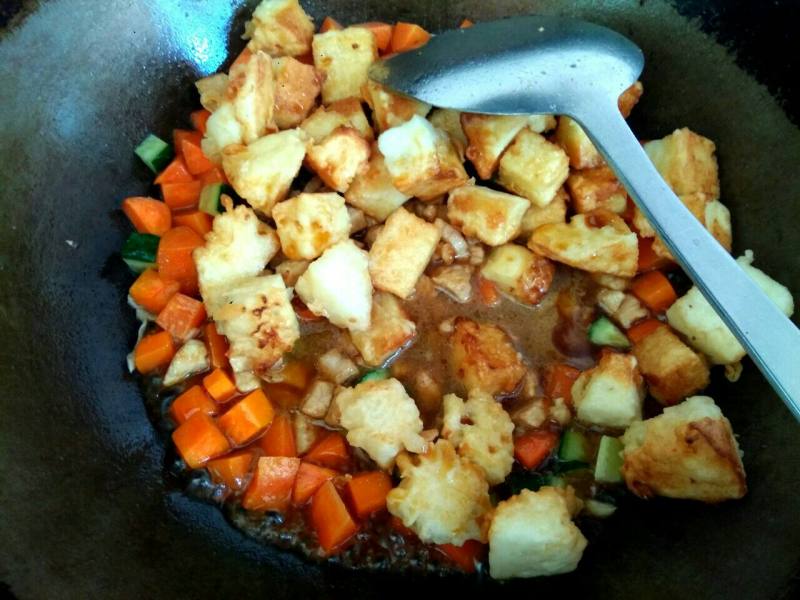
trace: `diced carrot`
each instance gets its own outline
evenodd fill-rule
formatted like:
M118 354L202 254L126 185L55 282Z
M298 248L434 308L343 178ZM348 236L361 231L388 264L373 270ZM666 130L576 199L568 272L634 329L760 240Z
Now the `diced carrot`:
M284 413L275 415L271 425L264 436L259 439L258 444L267 456L295 457L297 454L293 427L290 418Z
M190 114L190 120L194 128L202 134L205 135L206 131L206 124L208 119L211 115L210 111L203 109L198 110L194 111Z
M653 250L653 246L654 238L646 238L638 237L638 272L640 273L663 268L670 266L674 263L668 259L662 257L656 254Z
M206 319L205 305L200 301L180 293L175 293L158 315L156 321L159 326L170 333L175 339L184 341L194 336L193 335Z
M391 52L396 53L408 51L419 47L425 44L430 38L430 33L418 25L404 22L397 22L394 28L391 44Z
M169 183L161 184L162 197L165 203L173 210L177 210L195 207L198 204L203 185L202 181L194 180L195 181L176 183Z
M166 168L159 174L155 180L155 184L180 183L185 183L193 181L193 177L189 172L185 163L181 156L176 156Z
M204 329L205 342L209 353L209 357L212 368L226 369L229 365L227 355L229 346L226 338L218 332L215 323L207 323Z
M461 546L457 546L450 544L444 544L436 545L435 547L466 573L474 573L476 570L476 565L480 563L484 560L487 553L487 546L476 540L468 540Z
M383 471L372 471L355 475L347 482L346 487L349 497L351 507L358 518L363 519L386 508L386 498L392 487L391 477Z
M665 311L678 299L674 289L666 276L659 271L651 271L637 277L631 284L631 291L638 298L649 308L655 312L661 312Z
M311 502L310 517L321 547L326 554L332 554L338 550L356 533L358 528L333 484L330 480L324 483L314 495Z
M203 185L204 186L211 184L218 183L228 183L227 178L224 173L220 168L216 166L201 174L200 174L199 178Z
M125 214L138 232L161 236L171 228L172 218L170 208L163 202L152 198L144 197L128 197L122 203L122 209Z
M274 408L261 389L256 389L243 398L218 419L218 424L221 429L236 446L242 446L263 432L271 423L274 417Z
M299 468L293 489L292 502L297 506L304 505L316 492L324 483L338 475L337 471L305 462L302 462Z
M252 51L247 47L245 47L232 63L230 68L233 69L233 67L243 64L246 64L250 59L252 55Z
M187 140L199 146L201 142L203 135L201 132L192 130L176 129L173 132L173 142L175 153L181 155L183 154L183 142ZM189 166L187 161L187 167Z
M200 211L195 210L187 212L175 214L172 219L176 226L185 226L195 231L198 235L203 236L211 230L213 220L210 214Z
M349 460L348 445L343 435L337 432L330 432L313 445L311 449L304 455L304 460L323 466L339 469L343 469Z
M174 342L171 335L167 331L162 331L157 333L144 336L137 345L134 352L134 360L136 368L140 373L148 373L169 364L173 357L176 350Z
M255 472L242 500L242 505L246 510L263 511L274 511L283 512L289 507L295 480L301 463L300 458L267 456L258 459Z
M309 364L303 361L290 359L286 361L280 373L281 382L303 391L308 385L313 374L313 369Z
M214 416L217 411L217 406L200 385L194 385L174 399L169 410L171 416L176 423L180 425L197 412L201 412L210 416Z
M478 293L482 303L487 306L494 306L500 300L500 295L494 282L491 281L482 277L478 277Z
M290 410L299 406L303 398L302 391L290 385L282 383L266 383L264 386L265 391L273 404L285 410Z
M391 515L389 521L389 527L403 536L409 538L413 538L417 537L415 532L404 524L400 518L394 515Z
M222 484L232 491L237 492L243 489L247 483L247 479L253 467L256 454L254 450L241 450L217 459L211 460L207 463L206 467L215 483Z
M201 467L209 460L217 457L227 452L230 448L228 440L216 425L211 417L201 412L196 412L173 432L172 439L178 451L189 467L195 469Z
M326 16L321 25L319 32L322 33L333 30L342 30L343 26L336 20L330 16Z
M549 455L557 445L559 440L558 434L554 432L546 430L537 430L518 437L514 440L514 456L521 465L527 469L533 469L539 466Z
M572 395L571 390L574 382L580 374L579 370L569 365L562 363L558 363L549 367L546 372L544 384L545 394L548 398L553 399L561 397L570 405L572 401Z
M464 18L459 26L460 29L465 29L474 26L474 22L470 19L468 18Z
M180 285L181 292L188 295L195 295L198 289L197 276L197 271L192 255L194 249L204 244L203 238L190 228L183 226L178 226L165 233L161 238L158 247L156 260L159 273L163 279L177 281Z
M626 333L630 341L635 344L639 342L660 327L666 325L657 319L649 318L638 322L629 328Z
M234 383L227 373L221 369L217 368L203 378L203 386L209 394L216 402L221 404L230 400L236 395L238 391Z
M366 28L374 34L378 51L382 53L388 50L392 40L393 29L393 25L383 22L372 21L374 22L365 22L354 26Z
M132 299L140 306L151 313L156 314L160 313L166 305L170 298L176 294L180 287L179 283L175 281L165 279L154 269L146 269L139 276L130 288L129 293Z
M188 170L193 175L199 175L215 168L215 166L203 152L199 142L195 144L194 140L184 139L181 143L181 151Z

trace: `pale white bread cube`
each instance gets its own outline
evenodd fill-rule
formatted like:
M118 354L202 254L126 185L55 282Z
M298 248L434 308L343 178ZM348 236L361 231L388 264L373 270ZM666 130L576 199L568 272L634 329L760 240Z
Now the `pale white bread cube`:
M416 334L416 326L403 308L401 302L392 294L378 291L374 294L372 306L371 321L369 328L363 331L352 332L350 336L353 344L358 350L367 365L378 367L383 365L394 356L412 340Z
M369 251L369 272L376 288L390 292L404 299L412 294L419 278L429 263L441 235L439 228L400 207L389 216Z
M470 393L466 402L455 394L449 394L443 397L443 423L440 435L452 443L461 457L468 460L482 469L490 486L501 483L511 471L514 459L514 446L512 436L514 425L509 415L491 395L478 391Z
M537 132L542 132L555 126L555 118L549 115L508 116L461 113L461 126L468 143L466 150L466 156L472 163L481 179L490 179L496 170L501 156L521 130L526 127Z
M438 130L428 121L417 114L405 123L384 132L378 137L378 147L384 158L385 165L392 178L394 186L403 193L425 200L433 199L467 182L468 178L457 152L449 137L444 131Z
M324 418L328 411L332 401L334 393L336 387L334 383L320 379L316 379L308 389L303 399L300 407L300 411L311 418L320 419Z
M481 274L484 278L494 282L502 292L509 294L521 302L531 305L536 305L541 301L551 286L555 273L555 267L551 261L544 257L536 254L524 247L516 244L504 244L493 249L481 269Z
M519 133L499 161L498 180L501 185L510 191L529 199L533 205L544 206L551 202L569 175L569 160L565 152L558 146L549 142L545 138L528 127Z
M746 490L746 478L739 448L730 424L710 397L694 396L675 406L666 408L661 415L634 424L627 430L622 439L624 445L622 473L629 489L635 494L644 498L656 496L698 500L711 503L744 497Z
M598 291L597 298L599 307L610 317L621 325L624 329L628 329L631 325L649 315L648 311L634 295L625 293L621 290L605 288ZM624 283L621 289L625 289Z
M202 149L209 159L219 164L222 158L225 148L233 144L248 144L276 129L274 118L275 94L271 58L263 52L256 52L247 62L234 66L230 71L223 99L207 121L205 135L202 142Z
M543 225L550 223L566 223L567 204L569 197L565 190L562 187L556 194L553 200L544 207L540 207L532 205L528 208L523 216L520 228L520 236L526 239L530 237L534 230Z
M602 166L606 163L599 152L579 124L568 116L560 116L553 140L557 144L564 149L569 158L570 167L574 169L588 169Z
M726 365L735 363L745 356L745 350L695 285L686 294L677 300L667 311L668 323L684 336L689 345L706 355L712 364ZM740 266L785 315L790 316L794 313L794 302L791 294L787 288L767 275L759 269L752 266L753 258L752 251L748 250L736 260Z
M354 242L348 239L332 246L311 264L298 280L295 289L297 294L314 314L325 317L334 325L354 331L363 330L369 327L373 290L369 272L369 261L367 253L356 246Z
M312 260L318 257L328 248L336 243L349 239L350 221L343 197L335 193L302 193L294 197L278 203L273 207L272 216L275 221L283 252L290 260Z
M572 385L572 398L578 420L588 425L619 429L623 429L642 419L642 408L645 392L642 377L637 366L637 361L634 356L616 353L608 353L602 356L597 366L582 373Z
M627 194L624 188L609 167L603 166L570 173L566 183L566 187L572 200L572 204L576 212L581 213L589 212L598 208L605 209L618 214L624 213L627 207Z
M308 260L286 260L283 261L275 267L275 272L280 275L284 280L285 286L293 288L299 278L305 271L310 263Z
M467 303L472 299L473 293L472 279L473 273L473 269L471 265L457 264L436 267L431 274L431 280L437 289L442 291L448 296L455 301L462 304Z
M636 274L638 263L638 242L636 234L632 232L620 217L608 211L597 210L590 213L574 215L569 224L556 223L544 225L535 230L529 239L528 246L534 251L551 259L586 271L631 278Z
M447 204L447 217L451 224L467 236L474 237L491 246L496 246L506 243L519 235L523 218L530 205L528 199L515 195L496 191L486 187L473 185L464 185L450 191Z
M416 533L422 541L428 543L461 545L469 539L485 541L487 520L492 507L488 492L488 486L481 468L458 456L450 441L440 439L423 454L415 457L404 453L398 457L397 463L402 481L387 496L387 510Z
M356 175L345 194L348 203L380 222L385 221L394 211L405 203L410 197L397 189L394 185L392 178L385 165L384 159L378 148L374 147L366 169Z
M707 387L710 379L710 373L706 361L685 344L666 326L662 326L634 344L632 352L637 359L640 371L644 375L651 395L662 404L667 405L675 404Z
M463 162L465 158L465 154L468 141L461 125L461 112L452 109L434 108L428 116L429 121L437 128L447 133L453 143L460 158Z
M582 506L571 487L563 489L546 486L537 491L523 490L517 495L499 503L494 512L489 530L489 565L491 578L504 579L562 574L575 570L588 542L572 519Z
M449 339L449 362L451 374L461 383L468 392L481 391L497 396L510 394L515 390L527 372L521 356L517 351L507 333L495 325L481 323L462 317L457 317L453 324L453 330Z
M372 110L372 118L378 131L381 132L404 123L416 114L424 118L431 110L431 105L391 91L379 83L369 80L365 85L362 91L362 95Z
M326 379L340 386L358 374L358 368L354 361L341 350L337 348L332 348L317 358L316 368L319 374Z
M590 278L600 286L613 290L623 291L629 288L630 282L630 278L622 277L600 273L590 273Z
M644 148L657 170L678 196L700 192L710 195L712 199L718 199L720 192L717 161L715 155L715 146L712 141L686 128L676 130L671 134L659 140L650 141L644 144Z
M208 370L210 366L208 351L204 342L194 339L185 342L177 351L171 361L162 382L163 386L170 387L178 384L192 376Z
M320 106L301 123L300 127L314 143L320 143L338 128L343 127L349 127L357 130L365 140L374 140L374 134L367 119L360 101L356 98L349 98L332 103L328 106Z
M345 206L350 219L350 234L352 235L366 229L369 225L368 219L365 213L360 209L350 206Z
M316 173L325 184L332 189L341 193L346 192L354 178L359 174L366 170L371 151L370 144L355 129L348 127L339 127L321 142L310 145L307 150L306 161L309 168Z
M195 86L200 96L200 104L207 110L213 113L223 103L228 85L228 74L224 73L217 73L196 81Z
M297 127L304 121L316 104L316 100L321 91L321 77L314 67L303 63L291 57L283 57L272 60L275 95L274 121L279 129L287 129Z
M312 45L314 63L318 71L323 74L322 97L323 103L328 104L349 97L361 97L361 89L368 80L368 69L378 57L374 35L367 29L359 27L349 27L341 30L332 30L314 35Z
M270 214L275 203L285 198L294 179L300 170L306 151L305 137L300 129L292 129L265 136L246 146L228 146L223 154L223 167L226 175L237 194L243 198L256 210L266 215Z
M215 320L218 332L227 337L230 346L228 357L234 374L251 372L264 378L270 369L282 359L283 355L291 350L299 335L299 326L291 301L291 295L280 275L263 275L240 280L231 286L227 286L221 294L222 301L211 316Z
M249 39L248 48L253 52L261 50L275 57L286 56L296 56L308 53L311 48L311 43L314 32L314 25L311 19L305 12L297 0L263 0L254 11L251 19L245 25L244 39Z
M390 470L398 454L404 449L415 453L425 451L426 442L421 438L422 424L416 404L397 379L390 378L383 380L363 382L352 388L343 388L336 396L335 402L340 412L339 420L342 427L347 430L347 439L350 444L363 450L383 469Z
M193 257L197 269L200 291L208 312L212 314L219 303L220 292L238 280L256 276L264 270L268 262L276 255L280 248L278 238L274 230L259 220L253 210L242 205L215 216L211 230L206 236L205 245L194 250Z

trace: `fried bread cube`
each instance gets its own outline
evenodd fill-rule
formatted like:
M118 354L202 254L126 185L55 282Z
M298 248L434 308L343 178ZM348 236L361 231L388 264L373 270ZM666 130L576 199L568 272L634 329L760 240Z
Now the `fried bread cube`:
M601 155L582 128L576 121L566 116L559 116L558 125L553 138L554 142L564 149L569 157L569 165L574 169L589 169L603 166L605 162Z
M390 128L403 124L416 114L424 118L431 110L431 105L419 101L412 98L395 93L378 83L368 79L361 93L372 110L372 117L378 131L382 132Z
M603 355L597 366L582 373L572 386L572 397L578 420L586 424L612 428L623 429L642 418L642 407L645 393L642 377L637 366L637 361L634 356L612 352Z
M491 246L499 246L513 239L519 235L523 218L530 204L527 199L511 194L496 191L486 187L473 185L464 185L450 191L447 204L447 217L451 224L467 236L474 237Z
M549 142L543 136L526 127L520 132L500 159L498 181L505 188L530 200L533 205L543 207L550 203L569 175L569 160L565 152L558 146Z
M326 104L350 97L361 97L361 90L368 80L368 69L378 56L374 35L367 29L360 27L349 27L341 30L332 30L314 35L312 43L312 48L315 67L324 77L322 87L322 101Z
M291 57L283 57L272 60L275 95L274 119L278 128L283 130L299 126L307 117L316 104L316 100L321 91L321 77L314 67L303 63Z
M254 52L261 50L275 57L284 56L296 56L308 53L311 48L311 43L314 32L314 26L312 20L305 12L297 0L263 0L253 12L252 17L245 25L244 39L249 39L248 48Z
M352 332L350 337L354 345L358 350L367 365L377 367L382 366L416 335L416 326L405 311L400 302L394 295L379 291L374 294L372 306L371 321L369 328L363 331Z
M411 197L397 189L394 185L392 178L385 165L384 159L378 148L374 147L369 161L365 170L356 175L345 194L345 198L349 204L364 211L368 215L380 222L385 221L394 211L405 203Z
M366 170L371 150L370 145L356 130L348 127L339 127L321 142L309 146L307 150L306 161L309 168L316 173L325 184L332 189L341 193L346 192L354 178L360 173Z
M318 257L328 248L336 243L349 239L350 221L343 197L334 193L302 193L292 198L280 202L273 207L272 214L275 221L283 252L290 260L312 260Z
M532 305L538 304L550 288L555 274L555 265L545 257L536 254L524 247L516 244L504 244L493 249L481 269L481 274L484 278L494 282L500 290L513 296L521 302Z
M713 199L718 199L720 193L717 161L715 155L715 144L710 140L685 128L676 130L671 134L661 139L645 143L644 148L654 165L670 187L678 196L701 192L707 194Z
M604 166L571 173L567 179L566 185L576 212L581 213L590 212L598 208L605 209L618 214L624 213L627 207L627 194L624 188L609 167Z
M520 228L520 236L527 240L535 229L543 225L551 223L566 223L567 204L569 197L565 190L561 188L550 203L544 207L540 207L531 205L524 214Z

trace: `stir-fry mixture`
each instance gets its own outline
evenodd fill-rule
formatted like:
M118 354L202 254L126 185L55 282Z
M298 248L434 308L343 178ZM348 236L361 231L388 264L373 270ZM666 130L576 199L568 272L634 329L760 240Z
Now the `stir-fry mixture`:
M261 539L352 567L484 570L497 579L560 574L575 569L588 542L580 527L613 514L622 495L681 497L711 503L743 497L747 488L737 439L714 399L701 395L716 364L735 381L745 352L695 286L690 288L667 250L578 124L563 115L489 116L439 109L396 94L367 79L368 68L378 57L419 47L430 35L414 23L366 23L344 27L329 17L318 31L297 0L263 0L244 29L248 45L227 71L197 81L202 109L191 114L192 130L174 129L172 145L150 134L135 152L153 170L161 198L132 197L122 203L134 229L121 254L138 276L129 293L143 325L129 363L140 373L171 426L178 470L192 489L224 507L232 522ZM732 244L729 211L721 202L714 142L685 128L644 144L647 154L684 204L727 250ZM748 250L737 262L788 316L794 304L788 290L754 266ZM643 92L638 82L620 97L619 108L627 117Z

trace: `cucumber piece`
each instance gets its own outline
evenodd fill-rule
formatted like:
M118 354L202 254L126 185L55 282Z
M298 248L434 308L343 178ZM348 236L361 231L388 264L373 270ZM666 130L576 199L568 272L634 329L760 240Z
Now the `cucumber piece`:
M361 383L369 381L378 381L388 379L390 374L388 369L377 369L369 371L358 380L358 383Z
M623 332L607 318L603 316L598 318L595 322L592 323L588 330L589 341L594 345L607 346L620 349L627 349L631 346L630 342Z
M121 251L122 258L133 272L140 273L150 267L154 267L156 262L156 255L160 239L159 237L152 234L132 233L125 242Z
M558 455L559 461L564 462L573 462L588 463L588 454L586 446L586 438L582 433L573 429L567 429L563 434L559 448Z
M594 472L594 477L597 482L606 483L618 483L622 481L621 469L623 462L621 454L624 447L618 438L605 435L601 437Z
M227 187L221 183L212 183L203 187L200 195L199 204L199 210L213 216L220 214L222 207L220 199L222 194L227 192Z
M599 518L606 518L611 516L615 512L617 507L615 505L593 499L586 499L584 505L586 510L591 516Z
M158 173L164 169L173 158L173 151L171 146L153 134L149 134L135 149L135 153L154 173Z
M544 479L544 486L549 486L553 487L562 488L566 487L566 481L559 476L552 474L547 474Z

